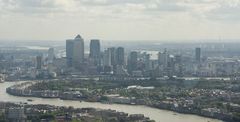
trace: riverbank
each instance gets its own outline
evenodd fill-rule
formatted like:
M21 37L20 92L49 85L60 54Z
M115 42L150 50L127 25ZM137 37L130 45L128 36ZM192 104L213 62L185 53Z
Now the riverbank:
M6 82L0 85L0 101L11 102L26 102L29 104L44 104L48 105L65 106L72 106L75 108L92 108L109 109L127 113L132 114L143 114L151 119L155 120L157 122L194 122L223 122L220 120L202 117L200 116L185 114L180 114L170 111L152 108L150 107L136 105L134 106L130 105L110 104L104 104L96 102L83 102L68 100L62 100L55 98L50 98L52 99L46 98L25 97L23 97L13 96L6 93L6 88L17 84L20 82ZM32 99L33 101L32 102L28 102L27 99Z
M32 97L48 98L62 98L59 95L61 94L56 91L47 91L47 94L51 96L51 97L48 96L48 97L45 96L46 94L46 92L41 91L43 92L38 91L36 92L29 90L31 91L24 89L24 90L21 88L27 88L25 87L29 85L29 83L32 84L32 82L27 83L27 82L20 84L13 85L15 86L8 87L6 91L10 94L17 96ZM193 114L202 116L206 117L215 118L212 116L208 116L197 113L195 113L187 111L182 111L186 109L180 108L182 109L178 109L174 108L168 105L158 105L144 104L147 106L159 109L169 110L174 111L179 113L188 114ZM100 101L91 101L94 102L102 102ZM71 100L77 100L75 99L68 99ZM54 93L54 95L50 95L53 93ZM125 103L125 104L130 105L130 104ZM178 114L174 114L172 115L176 115ZM37 96L40 95L41 95L41 96ZM43 97L42 96L43 95L44 95ZM137 103L136 105L138 105ZM143 105L142 103L141 105ZM35 94L36 93L38 94ZM66 98L65 99L66 101Z
M44 105L40 104L38 105L24 104L18 103L4 102L0 102L0 121L34 121L32 122L39 121L68 121L81 122L100 121L98 122L112 121L121 122L119 121L126 122L130 121L133 122L156 122L153 120L151 120L147 117L141 114L129 114L122 112L118 112L114 110L107 110L91 108L81 108L65 107L50 105Z

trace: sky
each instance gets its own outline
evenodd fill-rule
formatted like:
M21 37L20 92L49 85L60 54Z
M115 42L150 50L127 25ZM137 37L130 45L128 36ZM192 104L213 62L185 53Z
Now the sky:
M104 40L201 40L214 39L219 40L236 39L240 39L240 0L0 0L0 40L64 40L70 38L74 38L75 35L80 34L85 39L89 39L96 38Z

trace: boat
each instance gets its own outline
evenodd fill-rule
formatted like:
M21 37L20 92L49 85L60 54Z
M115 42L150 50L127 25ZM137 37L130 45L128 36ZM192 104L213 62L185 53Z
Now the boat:
M27 99L27 101L32 102L34 100L30 99Z

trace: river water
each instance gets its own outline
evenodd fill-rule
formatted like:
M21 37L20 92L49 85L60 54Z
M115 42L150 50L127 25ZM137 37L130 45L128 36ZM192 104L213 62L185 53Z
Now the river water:
M222 121L214 119L202 117L194 115L185 114L181 114L165 110L162 110L149 107L145 106L131 105L108 104L97 103L87 102L72 101L68 100L53 99L41 98L23 97L19 97L10 95L5 92L6 88L12 85L16 84L16 82L6 82L4 83L0 83L0 101L19 102L26 102L30 104L46 104L60 106L72 106L76 108L84 108L88 107L105 109L109 109L116 110L121 112L125 112L131 114L143 114L148 117L149 117L157 122L222 122ZM32 102L28 102L27 99L32 99L33 101Z

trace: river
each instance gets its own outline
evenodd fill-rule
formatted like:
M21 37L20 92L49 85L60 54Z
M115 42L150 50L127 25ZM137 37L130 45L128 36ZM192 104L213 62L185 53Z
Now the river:
M6 88L12 85L16 84L16 82L7 82L3 83L0 83L0 101L11 102L26 102L30 104L46 104L60 106L72 106L76 108L84 108L88 107L105 109L109 109L116 110L121 112L125 112L131 114L143 114L148 117L149 117L157 122L222 122L222 121L214 119L202 117L200 116L185 114L181 114L165 110L162 110L149 107L145 106L133 105L129 105L109 104L96 103L88 102L83 102L66 100L54 99L41 98L25 97L19 97L10 95L5 92ZM32 99L33 101L32 102L28 102L27 99Z

